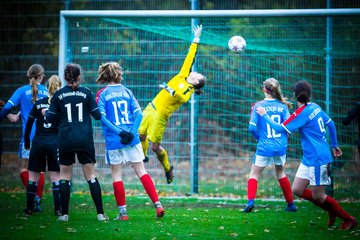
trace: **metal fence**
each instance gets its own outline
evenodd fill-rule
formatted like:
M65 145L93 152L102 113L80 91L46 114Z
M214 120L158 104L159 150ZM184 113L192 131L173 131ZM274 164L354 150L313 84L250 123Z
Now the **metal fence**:
M308 80L314 87L313 100L321 105L336 122L341 122L341 118L351 106L352 102L359 98L358 80L359 72L353 70L359 60L360 47L357 43L360 39L358 9L307 10L188 11L63 11L61 15L59 74L67 62L75 62L81 65L85 74L85 84L95 92L102 86L95 85L97 67L102 63L108 61L118 61L125 69L125 85L132 89L142 108L157 94L159 82L168 80L179 71L192 37L191 26L194 21L201 21L204 27L197 57L196 69L207 76L208 80L204 95L197 97L181 108L169 121L163 143L175 168L175 182L169 186L164 186L165 180L160 166L155 157L149 152L151 160L146 166L158 183L166 191L180 193L196 191L202 194L241 196L245 195L248 174L256 143L247 130L251 104L263 98L260 85L267 77L274 77L279 80L286 95L292 97L292 85L299 79ZM343 181L358 182L356 171L351 174L351 167L358 162L349 147L340 165L335 163L335 184ZM293 177L301 155L299 140L296 134L291 138L288 153L288 175ZM266 197L282 196L270 168L263 176L265 184L259 194ZM247 41L246 53L235 54L227 49L227 40L234 35L243 35ZM99 160L104 158L104 143L99 123L94 124ZM337 124L340 143L345 143L355 138L347 129ZM338 184L335 191L349 197L354 196L357 190L350 188L350 192L344 192L343 184ZM127 178L132 176L132 169L128 169ZM98 168L108 168L100 161ZM196 128L191 127L191 121L195 121ZM345 171L346 179L342 178Z
M266 77L275 77L280 81L284 94L291 98L293 83L300 79L307 79L314 88L313 100L321 105L336 122L339 142L344 152L343 158L334 163L334 184L336 197L359 199L359 159L354 146L357 138L355 124L347 127L341 125L341 121L354 102L359 100L360 54L359 16L356 9L351 13L333 13L327 16L324 12L310 15L299 9L297 18L289 15L277 16L225 15L208 17L201 15L151 17L139 16L105 16L97 12L97 16L67 16L67 39L62 48L58 41L59 24L59 9L106 9L105 4L112 1L94 2L76 1L57 2L49 12L42 0L37 2L45 13L29 18L38 23L40 17L54 19L39 27L14 29L2 28L3 36L13 36L3 43L0 71L1 77L1 98L7 100L15 88L26 83L26 70L34 62L43 63L48 75L58 73L58 53L61 57L59 61L79 63L83 68L85 76L84 84L96 92L101 86L95 85L96 73L99 64L106 61L118 61L126 70L124 85L132 89L143 109L156 93L160 82L168 80L178 72L192 38L191 32L192 16L202 21L204 28L197 58L197 71L205 74L209 80L203 95L196 98L196 145L190 141L191 117L191 104L184 105L170 118L163 143L169 153L171 163L175 166L175 181L170 185L166 185L163 171L155 156L149 153L151 160L146 166L159 190L168 194L184 194L194 191L193 181L194 173L199 177L195 187L201 195L216 196L245 197L247 179L256 143L247 129L251 104L263 98L260 85ZM99 176L105 189L111 189L110 169L103 162L104 142L99 121L94 123ZM269 168L264 172L259 184L258 197L281 197L282 193L274 176L273 169ZM4 137L4 149L6 154L15 154L20 136L19 126L3 121L0 128ZM291 181L299 163L301 154L299 138L296 134L289 139L287 172ZM232 53L226 48L227 40L234 35L243 35L247 41L247 51L240 55ZM32 1L14 1L22 6L24 15L2 17L3 24L17 24L20 18L26 18L26 10L34 10L36 6L25 5ZM132 169L128 167L124 179L127 189L142 191L142 187L134 175ZM75 167L74 178L75 184L82 176L80 169ZM191 162L192 157L198 164L198 172L194 172ZM42 41L25 41L42 35ZM19 40L14 40L14 30ZM195 154L191 156L192 146Z

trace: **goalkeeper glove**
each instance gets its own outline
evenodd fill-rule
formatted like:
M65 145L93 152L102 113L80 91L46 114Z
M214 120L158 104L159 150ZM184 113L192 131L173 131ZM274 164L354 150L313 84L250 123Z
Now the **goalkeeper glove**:
M194 37L193 42L198 43L200 42L200 38L202 30L202 25L198 25L193 28Z
M119 135L120 137L120 142L124 145L129 145L132 141L134 139L134 135L130 132L125 131L121 131Z
M168 92L169 92L171 96L174 96L175 92L175 90L174 90L170 87L164 82L163 81L160 85L159 83L159 87L164 89Z

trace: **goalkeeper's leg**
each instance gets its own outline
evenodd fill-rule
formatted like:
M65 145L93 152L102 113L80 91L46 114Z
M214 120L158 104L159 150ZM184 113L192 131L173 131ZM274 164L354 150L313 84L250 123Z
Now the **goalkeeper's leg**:
M171 183L172 182L174 177L173 172L173 166L171 166L169 162L168 155L165 149L161 147L159 143L153 143L152 145L152 149L156 154L157 157L164 169L167 181L167 183Z
M153 143L153 147L152 148L156 154L157 157L163 167L165 172L171 171L170 170L170 164L168 159L168 155L165 149L161 147L158 143ZM155 146L157 145L158 147Z

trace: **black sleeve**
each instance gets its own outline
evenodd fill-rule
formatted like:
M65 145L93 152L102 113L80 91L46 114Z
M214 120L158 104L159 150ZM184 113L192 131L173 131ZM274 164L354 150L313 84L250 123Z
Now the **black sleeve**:
M99 108L94 109L91 113L91 115L95 118L93 119L100 120L101 120L101 114Z
M345 124L346 126L350 124L352 120L353 120L360 115L360 102L358 102L355 107L350 110L347 115L343 120L342 122L344 126Z
M91 114L94 118L94 119L99 120L101 119L101 114L97 104L95 100L94 96L90 90L89 92L89 107Z
M57 112L57 102L55 100L55 94L51 100L50 106L48 110L46 111L45 118L44 118L46 122L51 123L53 123L55 121L58 110Z
M29 114L28 119L26 123L25 131L24 136L25 149L31 148L30 147L30 136L33 124L35 120L34 115L34 114L36 111L36 105L34 105L31 110Z

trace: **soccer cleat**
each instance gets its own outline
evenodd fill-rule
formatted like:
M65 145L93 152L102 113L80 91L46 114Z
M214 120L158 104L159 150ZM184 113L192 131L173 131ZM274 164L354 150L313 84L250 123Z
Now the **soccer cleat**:
M329 211L328 214L328 227L332 227L336 220L336 214L333 212Z
M169 184L173 181L174 176L173 173L173 166L170 166L170 170L167 172L165 172L166 177L168 185Z
M143 162L149 162L149 157L145 156L145 159L144 157Z
M61 216L61 214L62 214L60 209L56 209L55 211L54 209L54 214L57 216Z
M157 207L156 210L156 218L159 219L164 217L165 212L163 208L164 207Z
M355 228L358 224L355 218L353 217L352 217L348 220L343 222L340 227L341 230L349 230Z
M41 198L38 196L37 195L34 199L34 205L33 212L41 212L41 205L40 207L41 202Z
M97 217L98 220L101 221L108 221L109 220L108 216L107 216L104 214L98 214Z
M297 207L293 204L295 203L292 203L288 204L288 205L285 209L285 211L290 212L296 212L297 211Z
M27 209L24 210L24 215L29 216L31 216L33 212L33 210Z
M124 208L120 210L119 215L113 220L118 220L127 221L129 218L127 213L126 208Z
M156 214L156 218L159 219L164 217L165 213L165 211L160 202L156 202L155 204Z
M249 201L245 208L243 209L243 213L247 213L252 211L255 206L254 205L254 201Z
M127 214L125 215L120 214L113 220L125 221L129 220L129 218Z
M56 220L58 221L67 222L69 219L69 215L65 214L61 216Z

